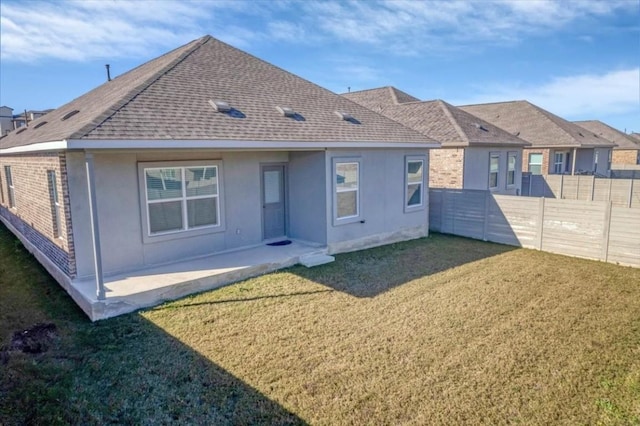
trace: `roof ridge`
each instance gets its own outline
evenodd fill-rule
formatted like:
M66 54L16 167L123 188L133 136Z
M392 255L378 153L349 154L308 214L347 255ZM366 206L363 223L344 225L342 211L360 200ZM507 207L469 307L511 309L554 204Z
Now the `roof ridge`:
M174 60L157 71L127 93L119 100L106 109L103 113L99 115L90 122L70 135L68 139L79 139L86 135L117 113L118 111L129 103L167 73L173 69L180 63L206 43L213 38L209 34L193 41L194 45L189 48ZM181 46L158 57L151 60L155 61L185 46ZM128 73L138 68L137 67L127 72ZM139 65L139 67L145 65L146 63Z
M470 140L466 134L457 122L457 121L453 116L451 112L447 106L451 106L439 98L434 101L443 109L445 114L449 120L452 124L457 133L461 136L463 141L466 145L470 145Z
M391 93L391 97L394 102L396 105L400 105L400 103L398 100L398 99L395 88L391 86L386 86L387 90Z

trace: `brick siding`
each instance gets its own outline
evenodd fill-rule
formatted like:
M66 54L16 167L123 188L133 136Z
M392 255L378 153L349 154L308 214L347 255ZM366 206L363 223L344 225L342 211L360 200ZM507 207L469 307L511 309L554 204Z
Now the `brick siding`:
M442 148L440 149L434 149L430 150L429 159L429 187L437 188L463 188L463 182L464 154L464 149L450 148Z
M542 159L541 174L545 175L549 174L550 149L523 149L522 166L522 172L529 172L529 154L542 154Z
M636 165L638 160L638 150L615 150L614 148L612 158L612 163L617 164Z
M8 156L0 156L0 183L4 197L0 201L0 214L55 264L70 277L74 278L76 274L75 256L72 232L65 154L52 153ZM54 208L50 194L50 187L47 173L50 169L55 171L60 207L59 230L56 238L54 215ZM4 167L10 166L15 195L15 208L9 208L8 201L8 190Z

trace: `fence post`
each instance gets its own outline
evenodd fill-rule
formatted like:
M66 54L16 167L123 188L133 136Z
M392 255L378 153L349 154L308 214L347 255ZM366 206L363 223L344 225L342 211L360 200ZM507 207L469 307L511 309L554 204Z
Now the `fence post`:
M563 199L564 191L564 175L560 175L560 188L559 199Z
M489 218L490 209L491 191L487 190L486 192L485 190L485 211L484 215L483 234L483 241L487 241L488 228Z
M538 213L537 234L537 249L542 251L543 231L544 214L545 204L545 198L543 197L539 199Z
M595 183L595 175L594 175L592 180L591 193L591 201L595 200L594 199Z
M445 217L444 213L445 207L444 209L446 192L445 190L441 190L441 195L440 216L440 228L439 232L443 233L445 228Z
M612 209L612 202L610 199L607 204L605 209L603 229L603 239L602 254L601 256L603 261L607 262L608 260L609 239L611 219Z
M632 200L633 189L634 183L634 179L630 179L629 191L628 202L628 203L627 207L631 208Z

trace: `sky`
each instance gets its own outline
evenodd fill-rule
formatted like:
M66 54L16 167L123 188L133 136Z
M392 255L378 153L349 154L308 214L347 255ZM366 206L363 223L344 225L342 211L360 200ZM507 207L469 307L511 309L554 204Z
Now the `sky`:
M598 119L624 132L640 131L640 0L393 0L389 1L307 0L137 0L58 0L54 1L2 0L0 7L0 104L14 108L14 114L27 109L57 108L106 81L105 64L110 64L112 77L204 35L210 35L335 92L340 93L391 85L423 100L439 99L458 105L525 99L568 120Z

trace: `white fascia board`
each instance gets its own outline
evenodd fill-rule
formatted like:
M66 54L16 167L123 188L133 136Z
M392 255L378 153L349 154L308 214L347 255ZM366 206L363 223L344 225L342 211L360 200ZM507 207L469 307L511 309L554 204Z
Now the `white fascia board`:
M370 141L330 142L277 141L248 141L226 140L68 140L66 149L116 149L120 150L127 149L218 149L249 150L323 150L327 148L418 148L426 149L439 148L440 144L436 142L431 143L425 142L399 142L395 143Z
M0 149L0 155L7 154L16 154L36 152L51 151L59 151L68 149L68 142L64 140L59 141L45 142L27 145L15 147L10 148Z

